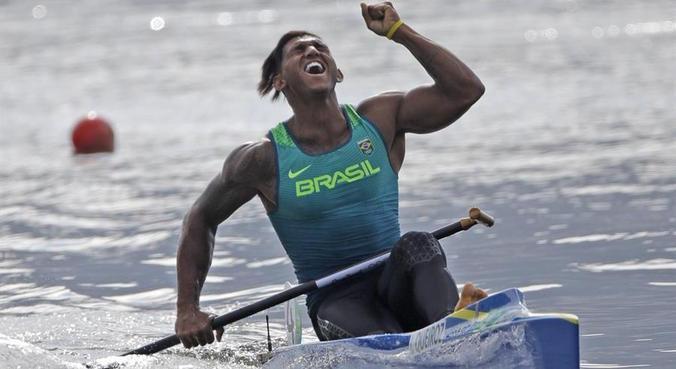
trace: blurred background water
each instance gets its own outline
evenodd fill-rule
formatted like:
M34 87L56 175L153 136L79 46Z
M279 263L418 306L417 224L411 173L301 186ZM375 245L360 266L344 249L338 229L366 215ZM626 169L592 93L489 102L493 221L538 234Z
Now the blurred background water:
M336 89L341 103L354 103L384 90L406 90L431 80L404 48L374 35L364 27L357 1L50 1L0 0L0 328L0 367L80 367L78 363L118 354L173 332L175 288L175 252L182 216L237 143L261 138L272 125L291 115L287 105L259 99L255 91L261 63L284 31L304 28L324 36L347 80ZM581 319L581 366L587 368L672 367L676 359L676 211L676 17L675 0L563 0L541 1L509 0L453 1L396 1L398 12L413 28L450 49L472 68L487 86L487 94L456 124L435 134L409 137L405 163L400 176L402 230L430 230L464 215L468 207L478 205L497 216L496 228L469 232L443 242L456 282L472 281L492 291L521 286L532 310L576 313ZM214 312L224 312L280 290L285 280L295 281L291 268L258 200L251 201L219 228L214 261L201 301ZM188 352L182 349L129 363L129 367L235 368L257 366L256 354L265 350L264 316L260 314L228 328L224 343ZM69 137L74 121L93 110L113 122L118 150L112 155L72 156ZM270 310L274 344L284 341L281 308Z

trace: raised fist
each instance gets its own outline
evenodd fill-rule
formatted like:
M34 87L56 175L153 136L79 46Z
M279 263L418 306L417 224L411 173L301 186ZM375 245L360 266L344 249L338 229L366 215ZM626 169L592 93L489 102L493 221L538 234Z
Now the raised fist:
M364 3L361 4L362 15L368 28L378 35L385 36L390 29L400 18L390 1L384 2L372 5L368 5Z

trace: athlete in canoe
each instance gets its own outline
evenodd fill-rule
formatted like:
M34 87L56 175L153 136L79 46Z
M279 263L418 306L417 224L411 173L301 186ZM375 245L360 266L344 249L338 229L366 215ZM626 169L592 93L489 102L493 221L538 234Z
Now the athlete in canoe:
M273 226L293 265L299 282L313 280L390 249L391 256L384 266L339 284L307 295L309 313L318 337L325 340L379 333L411 331L427 325L453 311L459 301L456 285L447 269L446 258L438 241L430 233L410 232L400 237L397 174L403 163L406 133L430 133L447 127L467 111L484 94L484 86L473 72L448 50L419 34L401 20L390 2L373 5L361 4L362 14L368 29L407 48L432 78L433 83L404 92L387 92L369 98L354 106L339 104L334 88L344 77L323 40L310 32L294 31L284 34L263 65L259 91L262 96L272 92L273 101L283 94L293 111L292 117L276 126L260 141L241 145L228 156L220 173L212 180L185 217L177 257L178 290L176 332L185 348L214 342L210 315L199 310L199 296L210 266L217 226L241 206L257 195L261 200ZM469 285L464 288L460 306L485 296L484 292ZM216 330L218 341L224 332Z

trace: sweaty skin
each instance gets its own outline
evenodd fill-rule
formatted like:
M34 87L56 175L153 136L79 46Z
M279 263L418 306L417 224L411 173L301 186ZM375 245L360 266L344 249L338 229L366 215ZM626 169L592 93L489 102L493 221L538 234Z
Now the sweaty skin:
M241 145L228 156L220 173L214 178L192 206L184 218L177 256L177 281L178 287L176 332L184 346L188 348L214 342L210 316L199 309L199 297L211 263L216 228L237 209L257 195L268 213L276 208L276 159L272 143L265 137L261 141ZM445 128L465 113L484 94L484 86L473 72L451 52L423 36L404 23L395 33L392 40L408 49L433 80L432 84L418 87L406 92L400 91L383 93L364 100L357 107L358 112L376 125L383 135L388 148L392 167L398 172L404 160L406 133L429 133ZM343 76L328 48L320 38L304 36L290 40L283 48L281 71L274 78L273 87L284 94L294 113L287 125L304 151L311 153L327 152L348 141L350 134L335 93L335 85L343 80ZM383 37L400 17L390 2L371 5L361 4L362 15L368 29ZM325 67L325 73L313 74L305 73L304 66L311 61L317 61ZM221 328L216 337L219 341L223 333Z

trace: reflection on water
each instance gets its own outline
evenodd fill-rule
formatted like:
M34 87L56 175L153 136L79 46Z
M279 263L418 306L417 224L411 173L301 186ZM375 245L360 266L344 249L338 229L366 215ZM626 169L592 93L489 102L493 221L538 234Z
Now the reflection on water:
M176 295L173 288L162 288L155 290L147 291L125 295L107 296L103 296L104 299L110 300L127 305L151 308L174 302L176 301Z
M341 102L355 103L379 91L411 88L430 80L408 52L365 31L356 3L341 1L312 3L290 1L278 4L203 1L180 4L135 4L119 2L29 4L15 0L0 3L0 80L0 284L0 359L9 365L63 367L104 357L100 364L125 362L130 367L248 368L259 365L255 356L265 350L265 321L263 313L227 328L227 342L190 352L177 348L153 358L121 359L113 356L173 332L175 293L175 252L183 215L235 145L263 136L267 129L290 114L288 107L257 98L255 91L261 63L283 30L305 28L324 36L347 79L337 87ZM668 367L673 360L676 326L673 322L676 238L676 148L675 73L676 8L674 1L538 2L521 1L436 1L396 3L406 22L446 46L474 68L487 86L487 94L460 122L437 134L407 137L407 158L400 177L402 229L433 230L463 215L469 206L479 206L496 216L497 227L465 233L443 241L455 281L470 281L493 291L520 285L534 311L562 311L580 315L582 368ZM212 312L224 312L282 290L284 281L296 279L258 200L253 200L219 228L211 271L204 287L202 304ZM116 154L72 157L67 143L72 123L94 108L111 119L119 145ZM269 310L273 341L279 346L285 335L280 307ZM309 322L305 321L305 338L311 338ZM652 314L645 314L645 302L649 300Z
M594 272L617 271L657 270L667 270L676 269L676 260L670 259L653 259L651 260L642 261L636 260L631 260L618 263L612 263L602 264L598 263L594 264L586 264L578 265L579 269Z
M649 285L656 286L672 287L676 287L676 282L649 282Z
M602 234L596 234L583 236L562 238L553 241L554 244L570 244L594 242L605 241L630 240L644 238L663 237L673 235L672 232L666 231L661 232L638 232L630 234L628 233Z

